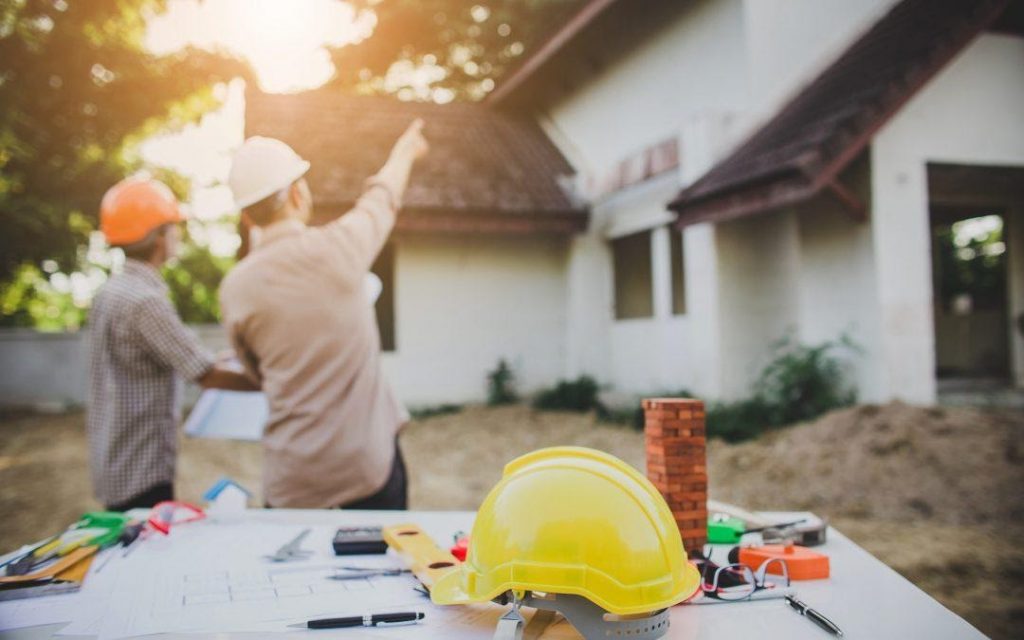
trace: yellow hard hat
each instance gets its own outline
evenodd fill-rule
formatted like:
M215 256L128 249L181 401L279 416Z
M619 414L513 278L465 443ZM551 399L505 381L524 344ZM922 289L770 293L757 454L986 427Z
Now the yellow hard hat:
M674 605L691 596L699 588L699 572L687 562L677 525L663 497L642 474L612 455L583 447L558 447L539 450L516 459L505 467L502 479L491 491L479 509L472 532L469 553L460 568L442 576L430 591L436 604L459 604L491 600L509 591L579 595L612 614L627 615L647 613Z

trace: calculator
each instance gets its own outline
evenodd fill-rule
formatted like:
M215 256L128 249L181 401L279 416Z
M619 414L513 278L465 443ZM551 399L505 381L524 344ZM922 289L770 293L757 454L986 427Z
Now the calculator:
M383 538L381 526L374 527L350 527L338 529L332 543L335 555L350 555L381 554L386 553L388 545Z

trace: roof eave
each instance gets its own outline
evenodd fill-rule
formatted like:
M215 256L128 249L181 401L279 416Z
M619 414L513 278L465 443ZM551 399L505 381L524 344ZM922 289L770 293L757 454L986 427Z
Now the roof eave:
M838 182L840 173L871 143L875 134L960 52L990 24L996 20L1008 4L1008 0L995 0L987 6L988 11L969 29L957 34L933 58L928 65L918 68L918 74L904 85L904 90L887 105L873 105L876 117L860 124L859 131L848 131L839 150L826 161L820 162L815 170L810 169L811 163L806 163L804 185L798 186L791 174L779 173L773 178L753 185L740 182L730 188L694 197L694 191L699 188L703 178L680 192L666 207L678 214L676 226L680 228L700 222L724 221L771 211L808 200L828 187L856 218L866 218L864 207ZM748 144L776 121L778 116L754 133L734 152L713 167L706 176L745 151ZM803 97L802 92L779 111L781 116ZM827 73L842 61L841 57L822 73ZM818 79L807 85L812 88Z
M484 99L484 103L493 106L499 105L513 94L543 66L617 0L590 0L571 18L557 30L512 72L495 87Z
M398 216L395 227L395 232L408 234L431 233L462 233L512 235L536 234L572 235L586 231L589 223L589 212L585 209L503 211L494 209L475 208L427 207L406 206L402 209ZM318 203L318 210L343 212L350 209L353 203L334 202L330 203Z

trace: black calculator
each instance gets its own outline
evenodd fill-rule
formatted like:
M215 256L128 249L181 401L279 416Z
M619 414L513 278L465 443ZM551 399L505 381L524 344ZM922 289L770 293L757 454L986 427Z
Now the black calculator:
M350 527L338 529L333 540L333 548L336 555L349 555L382 554L387 552L387 543L383 540L382 527Z

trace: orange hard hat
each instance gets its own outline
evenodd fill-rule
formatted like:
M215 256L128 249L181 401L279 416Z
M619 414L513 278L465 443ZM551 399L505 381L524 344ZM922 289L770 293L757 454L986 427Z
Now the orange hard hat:
M149 179L130 178L121 181L108 190L102 200L100 214L100 228L108 243L112 245L126 245L141 241L153 230L166 224L181 222L185 219L179 208L178 202L170 188L160 181Z

